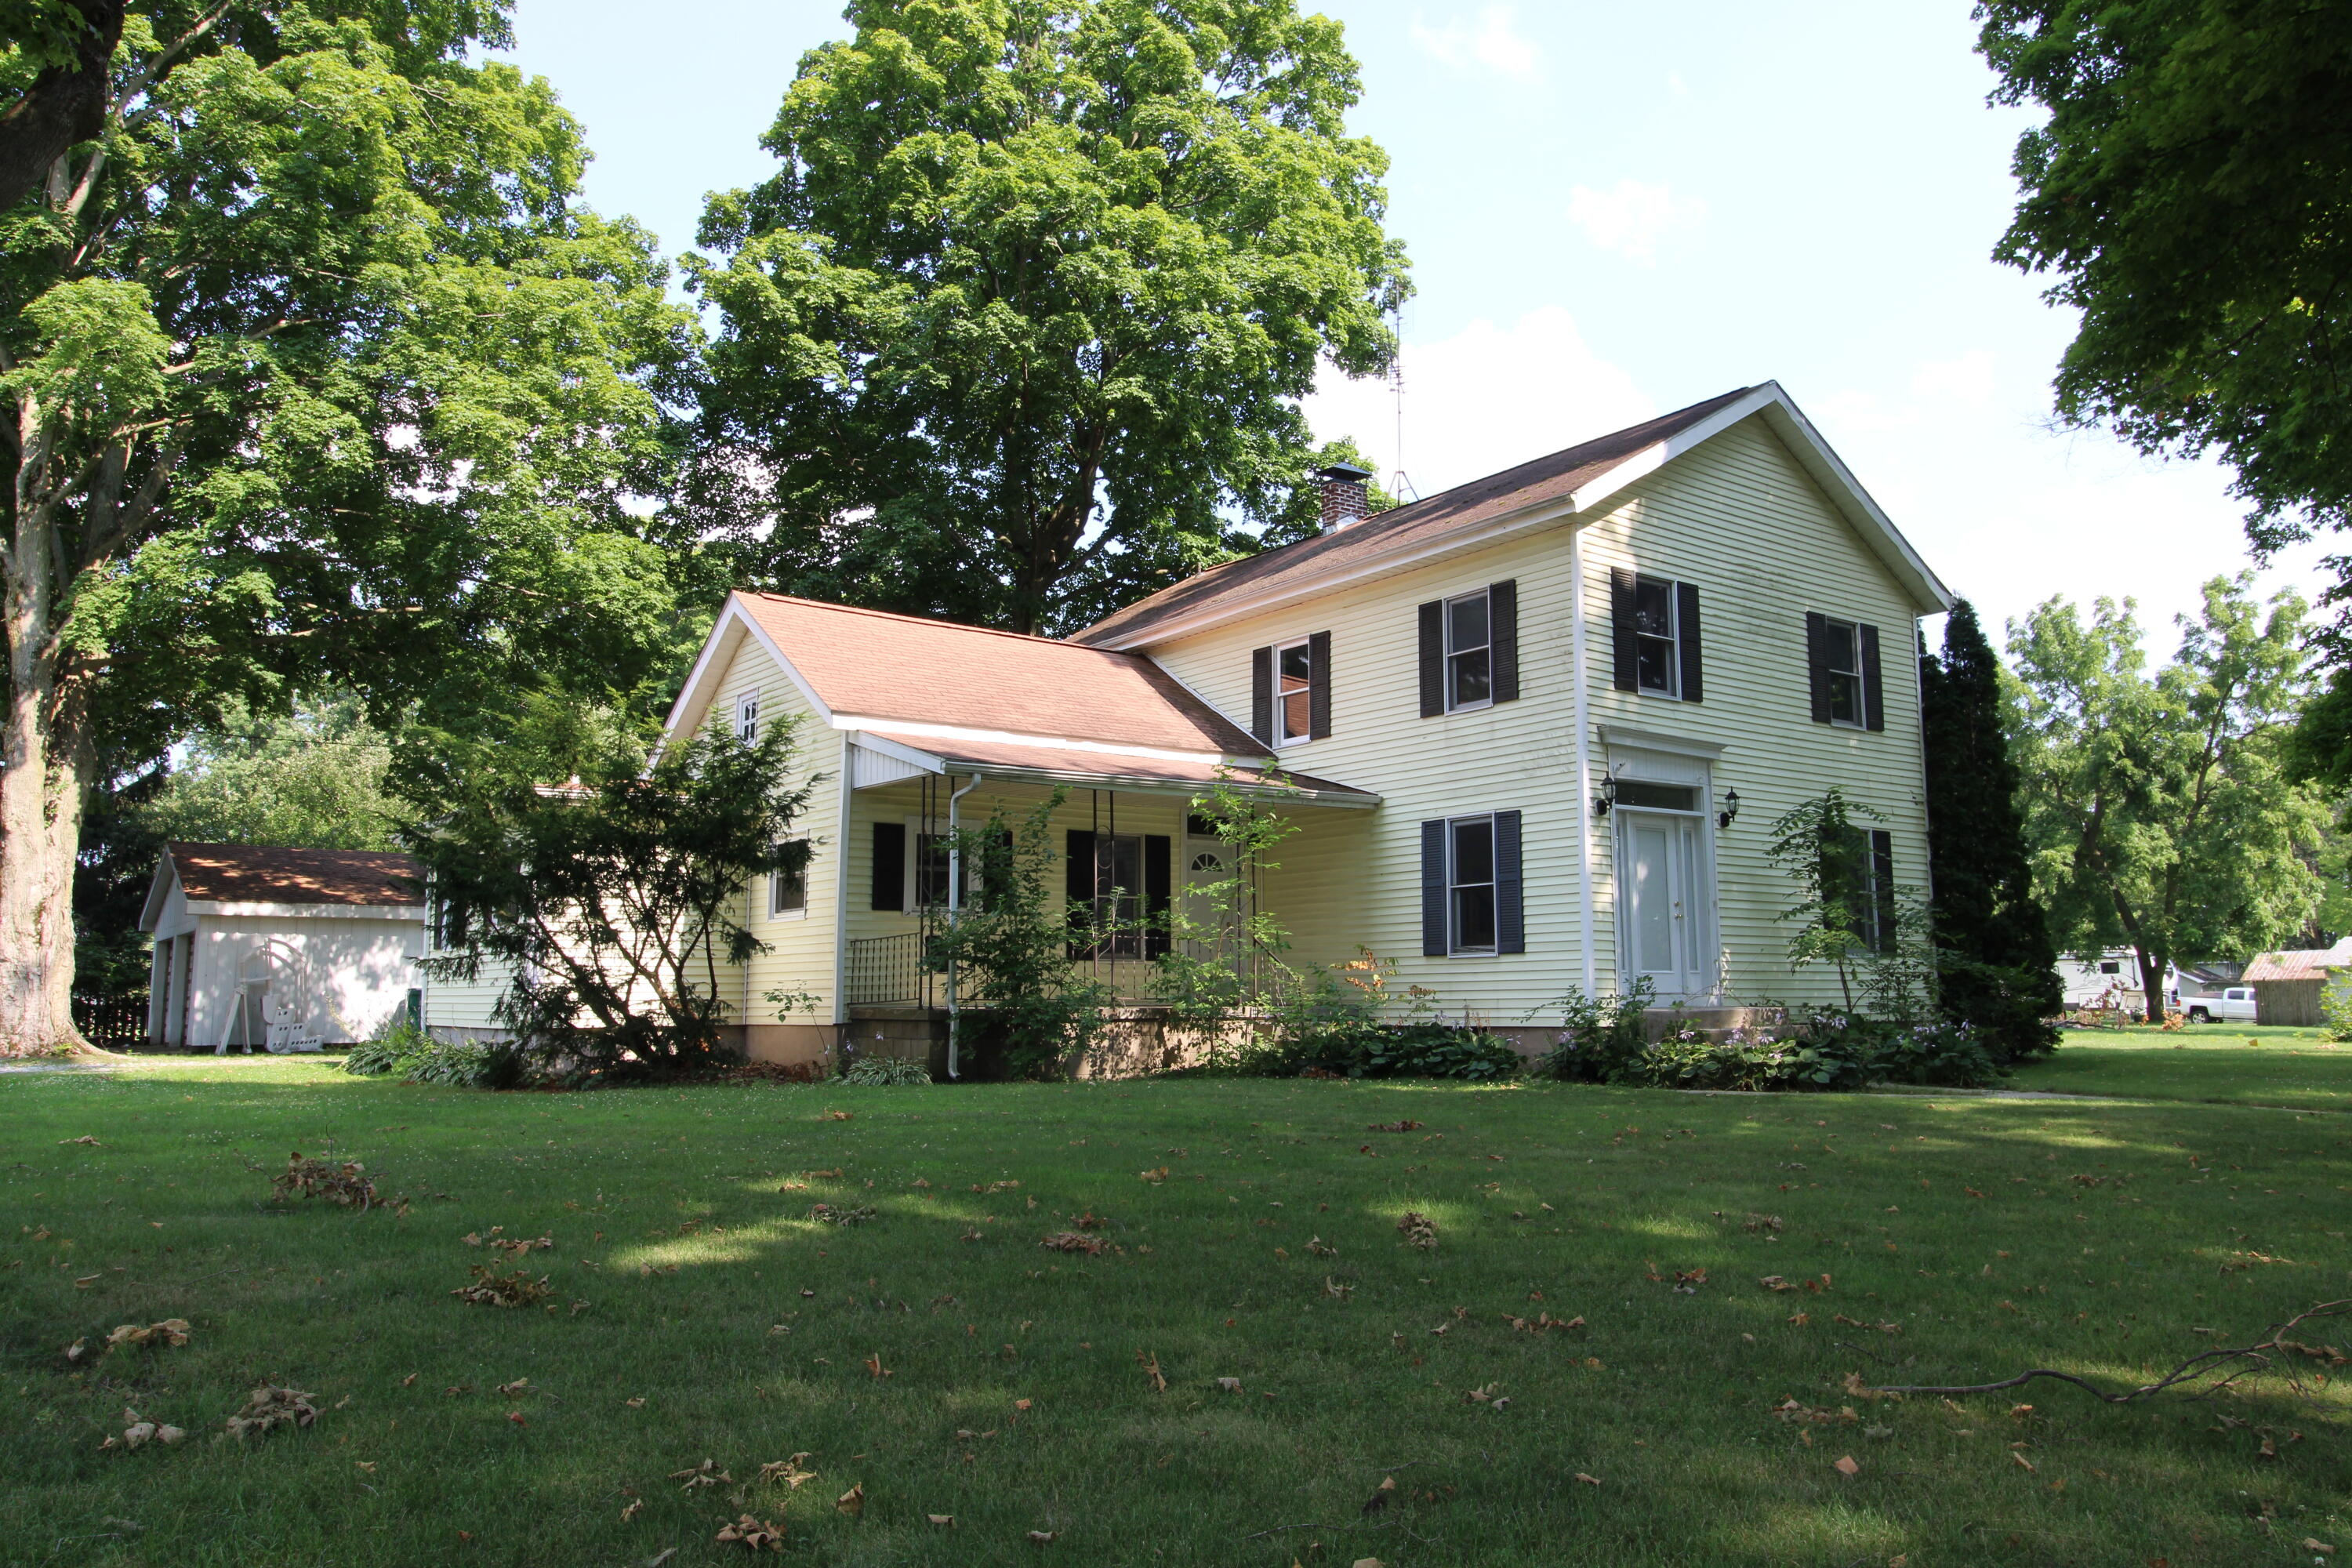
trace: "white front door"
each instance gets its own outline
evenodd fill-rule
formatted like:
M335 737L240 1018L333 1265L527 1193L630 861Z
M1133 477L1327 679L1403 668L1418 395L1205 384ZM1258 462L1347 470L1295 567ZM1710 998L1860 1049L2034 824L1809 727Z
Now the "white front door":
M1706 881L1699 817L1621 809L1618 815L1622 934L1628 976L1648 977L1660 999L1689 998L1707 993L1711 941L1708 929L1712 901Z
M1223 913L1205 889L1231 877L1232 852L1230 847L1214 837L1189 834L1183 842L1184 864L1182 879L1184 910L1192 936L1187 945L1190 957L1204 960L1214 957L1231 946L1222 930Z

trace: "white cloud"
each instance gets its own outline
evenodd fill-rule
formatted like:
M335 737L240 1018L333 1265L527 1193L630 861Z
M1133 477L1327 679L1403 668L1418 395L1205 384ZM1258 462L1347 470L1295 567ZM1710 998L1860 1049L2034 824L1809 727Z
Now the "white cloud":
M1481 318L1441 342L1405 345L1402 464L1414 492L1424 497L1654 416L1658 409L1622 369L1594 355L1566 310L1546 305L1503 327ZM1352 381L1328 368L1303 407L1318 439L1352 437L1388 483L1399 468L1397 399L1389 380Z
M1669 233L1696 226L1706 216L1706 205L1696 198L1676 195L1666 184L1648 184L1627 178L1605 192L1577 184L1570 192L1568 214L1591 245L1644 265L1654 263L1658 242Z
M1921 397L1948 397L1974 407L1987 405L1994 395L1994 356L1989 350L1969 350L1953 360L1923 362L1912 380L1912 391Z
M1450 18L1443 27L1432 28L1416 16L1410 28L1412 42L1423 54L1457 71L1479 67L1517 80L1533 81L1541 75L1541 53L1535 45L1516 31L1516 13L1510 5L1495 5L1483 7L1470 22Z

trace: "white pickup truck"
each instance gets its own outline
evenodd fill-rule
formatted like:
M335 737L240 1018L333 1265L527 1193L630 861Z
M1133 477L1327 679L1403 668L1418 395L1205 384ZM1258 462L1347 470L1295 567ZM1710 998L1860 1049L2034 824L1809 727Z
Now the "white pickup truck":
M2181 998L2181 1008L2191 1020L2201 1022L2223 1020L2254 1023L2258 1015L2253 989L2249 986L2230 986L2215 996Z

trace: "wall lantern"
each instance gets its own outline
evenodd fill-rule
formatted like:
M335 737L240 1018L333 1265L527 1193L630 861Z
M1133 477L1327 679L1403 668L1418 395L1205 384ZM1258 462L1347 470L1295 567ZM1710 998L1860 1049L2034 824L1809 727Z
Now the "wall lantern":
M1593 815L1598 818L1606 818L1613 809L1618 791L1618 782L1613 773L1604 772L1598 789L1591 801Z
M1723 808L1716 815L1719 830L1727 830L1738 815L1740 798L1736 788L1727 791L1723 799Z

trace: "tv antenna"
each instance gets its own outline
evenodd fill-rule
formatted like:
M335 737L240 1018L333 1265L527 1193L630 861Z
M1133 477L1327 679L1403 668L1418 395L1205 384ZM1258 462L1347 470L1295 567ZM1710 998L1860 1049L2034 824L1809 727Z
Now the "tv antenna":
M1392 358L1391 377L1395 419L1394 458L1395 465L1390 488L1391 494L1401 501L1420 499L1403 468L1403 441L1405 382L1402 348L1402 305L1401 301L1392 308L1392 331L1398 347Z

